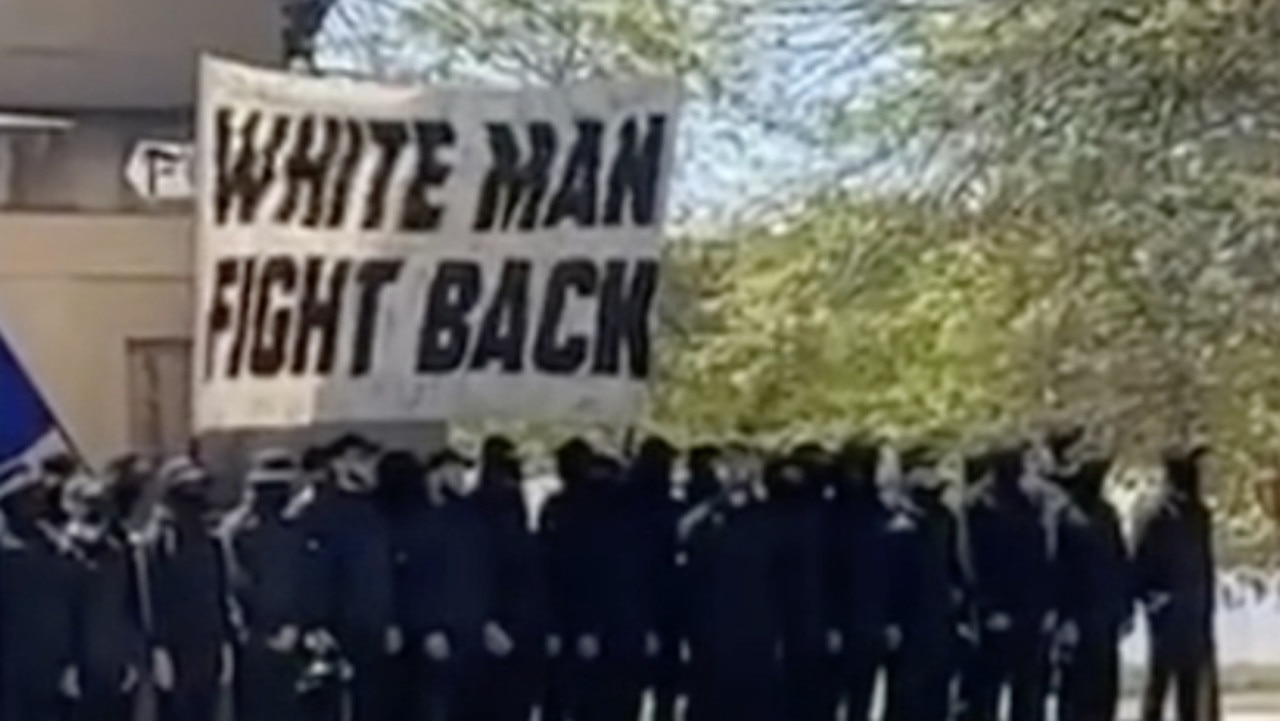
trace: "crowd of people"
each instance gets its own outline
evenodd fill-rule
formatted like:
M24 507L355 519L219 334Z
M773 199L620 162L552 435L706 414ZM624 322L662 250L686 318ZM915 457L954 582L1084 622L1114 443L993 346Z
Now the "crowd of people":
M155 695L159 721L213 721L222 689L231 687L235 721L530 721L637 721L645 704L653 721L949 721L1114 721L1117 709L1120 643L1137 615L1145 615L1151 639L1142 721L1160 720L1172 689L1179 721L1216 721L1211 520L1200 495L1200 448L1171 451L1164 458L1164 481L1127 534L1102 492L1112 461L1092 448L1078 428L967 454L958 475L941 471L941 449L855 440L835 449L811 443L769 454L740 443L678 451L660 438L647 439L625 459L572 439L554 453L561 490L535 511L524 501L525 463L509 439L487 438L476 461L449 447L423 458L352 436L297 454L281 449L256 452L243 479L244 500L234 511L220 512L209 501L216 480L196 458L121 459L99 476L89 476L66 459L0 468L0 717L6 721L126 721L144 692Z

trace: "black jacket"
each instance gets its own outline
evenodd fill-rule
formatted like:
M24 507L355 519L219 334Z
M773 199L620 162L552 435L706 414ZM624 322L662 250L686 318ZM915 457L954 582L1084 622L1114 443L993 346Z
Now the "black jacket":
M423 502L407 517L399 553L396 604L398 616L410 650L420 650L427 635L441 632L449 638L453 658L474 660L484 655L483 632L485 624L497 619L499 599L498 573L500 569L495 520L480 498L472 496L464 498L452 498L437 506Z
M1019 490L1002 490L993 483L969 501L967 508L971 563L974 575L972 599L982 619L997 614L1007 615L1016 626L1041 625L1056 603L1055 569L1050 527L1046 524L1047 512L1041 499Z
M1147 606L1153 635L1205 640L1211 637L1215 604L1215 569L1212 554L1212 524L1209 509L1200 501L1166 489L1140 508L1135 516L1134 561L1138 596ZM1157 609L1151 604L1160 594L1168 597L1168 605Z
M694 665L726 671L735 669L755 675L777 668L788 623L785 561L776 515L766 504L754 500L738 507L716 500L714 509L694 529L689 542L690 580L690 639Z

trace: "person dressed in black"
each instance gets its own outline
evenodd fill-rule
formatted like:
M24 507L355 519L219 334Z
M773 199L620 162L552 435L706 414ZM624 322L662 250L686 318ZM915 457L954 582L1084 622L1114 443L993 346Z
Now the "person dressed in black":
M220 685L229 680L232 669L231 643L233 639L226 558L223 544L212 533L208 497L211 480L206 471L186 456L172 459L160 470L160 481L165 489L163 517L150 554L152 605L155 622L155 650L154 670L159 696L159 721L213 721L217 712Z
M760 458L750 449L735 444L724 451L723 494L694 508L681 522L681 532L688 537L690 568L690 600L691 692L689 718L699 721L775 721L786 718L782 665L783 639L787 626L785 584L787 580L774 511L761 499L762 469Z
M1217 697L1213 621L1215 602L1215 569L1212 546L1212 518L1202 496L1200 463L1206 451L1199 447L1188 450L1170 450L1164 456L1165 478L1159 493L1137 511L1134 524L1134 557L1137 593L1145 611L1150 635L1150 657L1147 681L1142 700L1142 721L1160 721L1171 684L1175 689L1176 708L1179 721L1216 721L1220 714Z
M784 577L782 587L785 625L783 635L786 718L795 721L823 721L823 715L830 712L826 654L827 630L824 603L824 501L821 488L799 452L768 461L764 474L770 505L775 515Z
M104 484L93 480L81 483L71 493L76 497L67 534L74 545L79 566L79 594L77 630L77 667L80 671L81 697L76 705L78 719L85 721L127 721L133 717L135 694L148 663L136 560L123 517L115 513L117 509Z
M547 500L542 510L540 523L545 541L548 561L548 579L551 633L549 638L548 681L542 704L542 718L557 721L568 717L576 686L577 661L567 635L572 632L569 616L577 601L573 596L579 582L575 571L578 555L574 546L583 524L579 519L590 514L599 496L590 482L589 470L596 451L582 438L572 438L555 450L556 472L562 489Z
M284 450L266 450L257 455L246 479L248 495L245 511L229 525L231 582L240 624L238 631L238 662L235 683L236 721L300 721L304 718L297 686L303 667L301 641L306 620L303 593L311 559L304 527L288 512L301 473L296 460Z
M961 576L958 562L956 517L944 501L945 483L937 468L939 458L933 449L919 445L902 453L902 476L895 516L890 525L889 553L894 569L891 580L891 615L899 640L890 665L886 717L895 721L945 721L951 713L950 693L957 666L954 629L959 619Z
M466 471L470 461L450 448L434 454L427 462L427 488L422 501L415 505L416 520L407 524L400 551L396 611L406 634L407 646L418 656L420 673L415 686L419 691L419 707L414 717L428 721L486 721L485 695L499 691L485 683L490 658L508 658L515 648L512 639L496 620L500 611L499 579L500 567L495 520L479 496Z
M972 599L980 625L981 642L978 666L979 673L969 698L971 719L990 721L996 717L1003 691L1009 690L1010 721L1039 721L1044 717L1049 645L1055 613L1054 546L1043 496L1029 489L1027 445L1014 443L991 452L991 481L966 508L970 561L973 572Z
M851 441L837 455L842 481L835 502L829 537L829 557L833 570L829 576L834 589L831 616L840 634L844 699L848 721L867 721L871 716L876 681L887 668L891 652L899 642L890 611L890 597L893 569L885 552L889 544L893 515L878 486L877 474L881 464L881 450L870 441Z
M7 721L57 721L65 719L71 700L79 695L79 670L77 666L78 576L76 563L51 520L54 516L48 487L35 472L23 465L0 469L0 507L5 525L0 531L0 717Z
M376 465L377 486L374 495L390 535L393 557L401 558L404 539L413 532L412 525L422 518L415 510L421 503L425 470L422 463L413 453L402 450L390 450L380 456ZM387 721L415 721L419 703L416 688L418 657L416 651L405 644L389 660L385 670L387 699L386 704L392 715ZM400 573L403 569L397 565L395 587L402 585Z
M1069 653L1061 672L1058 711L1059 721L1115 721L1119 690L1119 648L1123 633L1133 614L1133 581L1129 556L1118 513L1103 495L1105 481L1111 466L1110 458L1085 458L1066 482L1072 500L1060 532L1061 637Z
M358 436L343 436L325 451L330 482L318 484L301 518L315 563L308 579L308 637L305 642L315 655L337 652L350 670L350 721L383 721L391 715L392 697L388 688L392 661L402 648L402 637L395 623L393 550L392 533L374 493L379 447Z
M961 489L953 506L957 519L957 558L961 574L960 609L955 630L958 675L954 697L955 716L962 721L971 719L974 698L980 695L983 682L981 644L981 621L979 612L974 603L975 574L972 564L973 557L966 509L985 493L990 483L991 455L989 449L978 449L965 456L962 463Z
M628 472L628 489L636 503L637 523L646 540L654 586L656 646L656 656L651 660L649 678L652 688L655 721L674 721L677 717L680 698L683 694L682 679L686 675L682 654L686 641L682 605L685 564L677 539L677 526L680 518L688 508L687 495L680 492L674 482L674 464L679 452L665 439L657 436L643 439Z
M555 519L557 609L568 675L567 715L575 721L622 721L638 717L647 680L650 660L657 654L657 601L660 589L646 509L638 495L644 490L625 484L623 465L612 457L597 453L587 462L584 477Z
M722 492L721 480L717 474L717 470L722 464L723 450L713 445L698 445L689 450L687 461L688 478L683 487L685 505L691 508L713 498Z
M547 648L550 625L548 562L545 539L536 526L525 496L523 463L515 443L501 435L487 438L482 447L478 494L495 524L498 576L496 620L511 637L513 649L509 655L489 657L486 678L491 687L504 689L502 693L484 694L484 718L496 721L528 721L544 695L548 672Z

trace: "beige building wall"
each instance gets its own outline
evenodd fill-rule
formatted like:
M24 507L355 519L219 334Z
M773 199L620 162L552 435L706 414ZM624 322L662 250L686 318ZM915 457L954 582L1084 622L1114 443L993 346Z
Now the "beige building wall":
M139 140L190 140L198 58L204 51L268 66L283 61L284 0L0 0L0 330L9 338L87 459L96 464L125 451L174 451L188 444L190 416L189 351L193 319L191 207L187 202L153 203L139 197L124 181L127 156ZM202 440L206 450L245 449L265 443L301 443L324 440L345 429L316 427ZM358 429L386 443L425 449L441 441L444 426L419 422ZM20 119L33 115L54 119L56 128L4 120L6 115Z
M41 213L0 211L0 326L86 458L96 466L124 452L180 452L190 440L190 344L193 326L193 229L189 216L110 213ZM447 428L438 422L370 425L355 429L323 426L204 439L212 462L224 456L242 457L253 448L269 444L301 445L329 440L344 430L358 430L389 445L425 451L444 442Z
M87 458L96 463L136 446L146 432L144 373L130 370L130 344L182 341L189 339L192 314L190 224L184 217L107 214L0 213L0 325ZM182 431L171 423L167 433L171 444ZM181 404L184 399L170 395L168 402Z

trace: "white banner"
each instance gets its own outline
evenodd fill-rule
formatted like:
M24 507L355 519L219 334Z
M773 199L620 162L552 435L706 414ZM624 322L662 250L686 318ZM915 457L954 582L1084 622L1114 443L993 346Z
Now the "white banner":
M208 59L202 65L198 144L198 325L195 369L196 423L199 430L279 427L324 422L505 419L629 421L638 411L651 368L652 323L660 274L659 247L679 104L679 86L669 81L609 82L517 91L382 85L290 75Z

